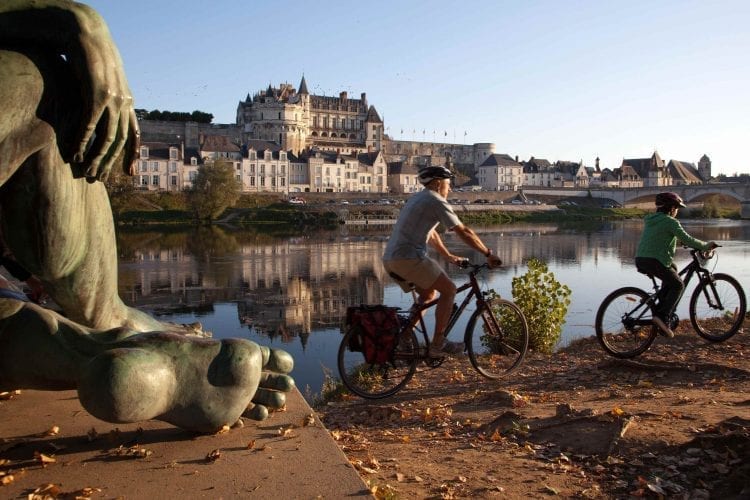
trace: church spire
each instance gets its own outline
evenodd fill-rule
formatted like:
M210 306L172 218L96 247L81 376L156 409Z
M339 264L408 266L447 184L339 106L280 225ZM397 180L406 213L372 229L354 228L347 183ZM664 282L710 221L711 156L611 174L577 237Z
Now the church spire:
M304 75L303 74L300 84L298 93L301 94L309 95Z

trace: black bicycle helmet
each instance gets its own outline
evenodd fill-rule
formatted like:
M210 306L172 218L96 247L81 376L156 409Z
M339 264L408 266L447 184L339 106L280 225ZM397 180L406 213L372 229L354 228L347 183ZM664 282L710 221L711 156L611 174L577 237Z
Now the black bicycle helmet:
M453 179L455 176L449 169L443 166L430 166L419 170L418 174L418 178L421 184L426 185L436 179Z
M687 207L684 203L682 198L677 194L673 192L663 192L656 195L655 202L656 206L661 208L662 207L666 208L677 207Z

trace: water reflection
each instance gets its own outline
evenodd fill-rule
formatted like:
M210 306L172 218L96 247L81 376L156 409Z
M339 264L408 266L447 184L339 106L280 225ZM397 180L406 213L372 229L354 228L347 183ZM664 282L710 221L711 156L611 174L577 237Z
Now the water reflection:
M384 303L406 307L411 300L384 273L380 259L390 230L359 232L346 229L281 238L250 232L212 227L186 231L120 231L118 238L120 257L120 292L127 303L168 316L171 321L189 322L199 318L217 337L244 336L266 343L280 343L296 357L298 367L294 376L308 381L315 392L322 382L321 365L334 368L341 321L349 305ZM478 228L484 241L503 259L506 267L484 277L486 285L509 297L512 277L526 271L525 262L532 256L546 261L558 280L572 288L572 301L563 334L565 342L593 334L593 317L601 299L617 286L628 284L649 288L648 279L636 273L632 262L642 226L640 220L568 224L519 224ZM700 239L722 241L717 270L734 274L747 289L750 276L746 263L750 238L750 224L746 221L683 221L687 231ZM481 256L471 253L458 239L447 234L446 243L454 253L480 260ZM445 266L457 282L462 281L462 271ZM678 263L685 263L685 253L678 253Z

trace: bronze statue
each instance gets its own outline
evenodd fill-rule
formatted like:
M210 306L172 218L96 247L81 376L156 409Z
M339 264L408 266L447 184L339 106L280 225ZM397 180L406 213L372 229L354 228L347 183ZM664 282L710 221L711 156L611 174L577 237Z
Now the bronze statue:
M209 432L234 423L250 404L257 402L249 416L264 419L267 407L280 407L293 386L291 356L283 351L273 351L242 339L214 340L185 336L180 326L163 323L123 303L117 291L117 257L112 213L103 181L114 167L130 172L138 149L139 135L132 98L117 50L101 17L88 6L65 0L4 0L0 5L0 161L0 222L6 245L24 268L41 279L49 295L64 311L65 317L37 306L11 299L0 299L0 389L32 388L57 390L77 387L82 405L96 417L117 423L157 418L189 430Z

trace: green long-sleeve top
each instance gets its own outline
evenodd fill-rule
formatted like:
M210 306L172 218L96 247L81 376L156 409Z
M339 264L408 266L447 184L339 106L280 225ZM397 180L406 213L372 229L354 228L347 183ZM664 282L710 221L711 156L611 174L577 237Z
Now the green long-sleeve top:
M678 220L662 212L657 212L644 217L644 229L636 253L636 257L656 258L666 267L671 266L675 253L677 239L685 245L700 250L709 250L708 243L697 239L686 233Z

